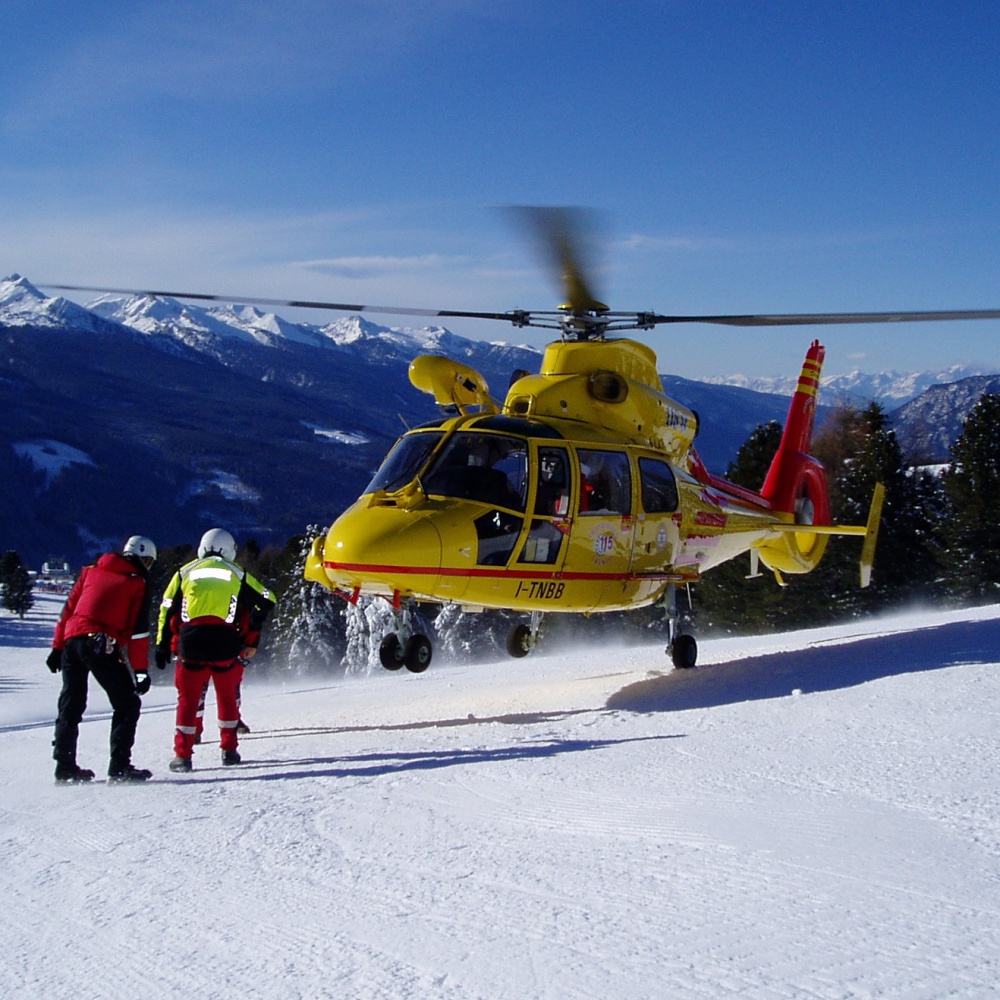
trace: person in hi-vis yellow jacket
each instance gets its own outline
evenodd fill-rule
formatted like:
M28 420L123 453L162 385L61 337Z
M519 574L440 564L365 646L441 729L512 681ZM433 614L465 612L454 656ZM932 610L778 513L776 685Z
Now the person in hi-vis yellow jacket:
M239 690L244 661L255 655L263 625L276 603L272 592L236 563L236 542L227 530L216 528L203 534L196 559L179 568L168 584L160 608L156 661L161 670L168 664L171 653L176 654L175 683L178 694L174 748L175 756L168 767L175 772L190 772L197 731L197 715L210 682L215 686L223 765L238 765Z

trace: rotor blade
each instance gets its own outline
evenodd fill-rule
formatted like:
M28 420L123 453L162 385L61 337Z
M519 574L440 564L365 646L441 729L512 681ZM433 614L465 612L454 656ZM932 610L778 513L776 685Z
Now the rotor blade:
M665 315L649 312L634 313L609 311L598 303L603 319L610 321L613 329L649 328L664 324L691 323L751 327L868 324L902 322L934 322L960 320L1000 319L1000 309L839 313L712 315ZM161 290L146 290L40 283L39 287L57 290L158 297L326 310L351 313L364 312L389 315L494 320L510 322L517 326L534 326L534 317L545 317L544 325L550 326L555 318L566 314L553 311L530 311L517 309L500 312L444 310L307 300L281 299Z
M306 300L286 300L254 297L158 290L144 290L42 283L38 287L62 291L79 291L97 293L176 298L191 300L316 309L353 313L367 312L405 316L448 317L504 320L516 323L527 314L519 310L512 310L505 312L480 312L456 310L434 310L411 307L402 307Z
M654 314L640 314L641 319L650 326L671 323L704 323L748 327L871 324L880 323L989 319L1000 319L1000 309L971 310L911 311L847 313L717 315L670 316Z
M587 272L592 269L592 255L597 216L582 209L559 206L511 206L506 211L523 226L533 233L540 251L556 273L566 299L566 304L573 313L581 313L590 311L605 312L609 307L595 298Z

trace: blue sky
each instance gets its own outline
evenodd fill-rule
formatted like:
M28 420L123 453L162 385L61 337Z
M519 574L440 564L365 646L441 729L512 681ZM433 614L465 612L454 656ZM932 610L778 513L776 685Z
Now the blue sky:
M600 212L604 250L595 262L595 289L614 308L680 314L1000 308L1000 92L995 85L1000 9L995 0L819 3L808 0L620 0L609 2L438 0L102 3L77 0L5 0L0 18L0 272L53 282L466 309L554 308L560 292L531 247L496 207L513 204L582 205ZM1000 321L818 329L828 349L827 372L930 369L965 362L1000 371ZM688 376L794 373L816 329L741 330L690 325L643 334L660 355L660 370ZM456 320L450 327L464 335L544 344L545 334Z

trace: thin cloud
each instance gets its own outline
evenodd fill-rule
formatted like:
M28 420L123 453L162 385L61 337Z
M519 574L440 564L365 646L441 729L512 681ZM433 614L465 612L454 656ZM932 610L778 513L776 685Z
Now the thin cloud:
M639 233L634 233L616 242L615 247L626 252L657 253L697 252L723 250L740 250L748 245L746 241L722 237L698 237L674 235L670 236L655 236Z
M447 267L462 267L468 262L459 258L447 258L437 254L412 256L359 256L291 262L292 267L343 278L356 279L379 278L401 273L411 273L423 271L440 271Z
M719 251L736 253L804 250L830 248L867 246L946 236L952 233L948 227L924 227L917 229L901 227L886 227L875 229L787 233L776 232L741 236L703 235L686 235L678 234L662 236L643 233L633 233L615 243L615 248L625 253L654 254L702 253Z

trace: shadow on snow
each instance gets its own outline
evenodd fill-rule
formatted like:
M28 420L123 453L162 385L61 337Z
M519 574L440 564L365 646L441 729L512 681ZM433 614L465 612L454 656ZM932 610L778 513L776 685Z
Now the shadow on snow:
M437 751L371 753L349 756L314 757L295 760L246 760L236 773L229 767L225 780L208 771L203 775L184 779L184 784L213 783L220 781L267 781L325 777L341 778L364 777L380 777L407 772L516 760L528 760L596 750L633 743L683 738L677 734L617 739L552 739L496 748L452 749ZM260 773L252 773L259 768L268 768Z
M24 620L6 616L0 620L0 646L16 648L40 648L40 661L44 667L44 660L51 643L53 632L53 621L30 612Z
M647 713L705 708L754 700L786 697L796 690L806 693L836 690L887 677L976 663L1000 662L1000 620L949 623L900 633L846 641L832 640L803 649L751 656L717 665L709 665L688 671L679 670L628 685L608 698L607 709Z

